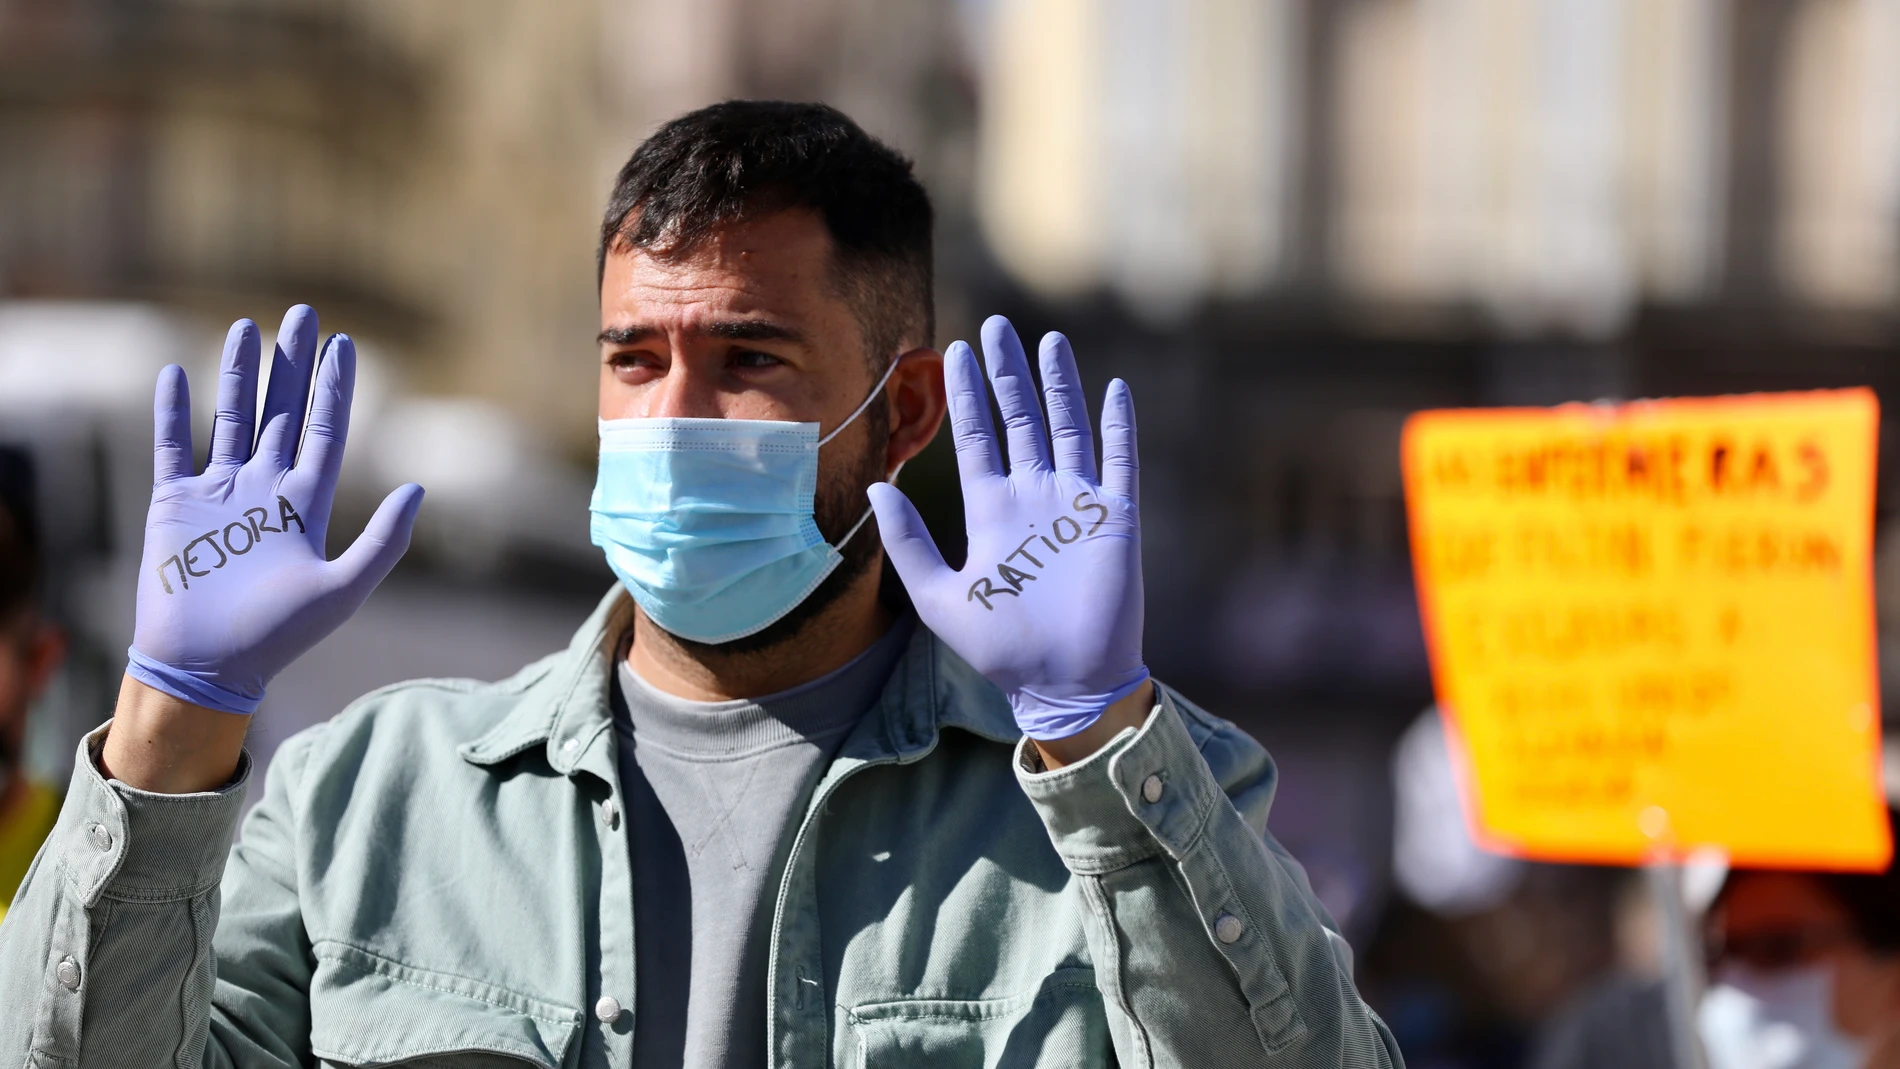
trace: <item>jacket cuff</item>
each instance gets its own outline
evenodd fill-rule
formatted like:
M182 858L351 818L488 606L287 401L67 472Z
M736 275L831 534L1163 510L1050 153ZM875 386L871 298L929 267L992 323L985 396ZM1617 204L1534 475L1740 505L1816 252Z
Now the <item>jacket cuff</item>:
M1106 873L1165 853L1177 859L1190 852L1203 836L1211 810L1225 796L1188 732L1171 695L1157 685L1157 703L1140 729L1125 730L1087 759L1051 772L1033 772L1025 761L1026 738L1019 743L1016 763L1018 780L1043 819L1056 850L1073 872L1083 875Z
M112 721L108 721L81 740L66 801L47 848L60 859L65 877L88 909L103 895L141 901L177 900L205 893L220 882L235 829L242 814L252 762L246 750L231 781L218 791L187 794L161 794L139 790L102 775L97 760Z

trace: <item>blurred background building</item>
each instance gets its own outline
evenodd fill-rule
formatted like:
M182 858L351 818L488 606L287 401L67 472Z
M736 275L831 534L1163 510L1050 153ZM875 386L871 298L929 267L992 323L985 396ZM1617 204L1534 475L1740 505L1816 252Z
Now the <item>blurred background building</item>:
M1869 384L1891 399L1900 387L1900 0L542 0L0 0L0 439L29 445L41 460L60 614L81 650L40 717L33 758L47 776L62 777L77 733L106 714L122 661L149 473L149 389L159 365L184 362L206 403L223 324L245 314L269 328L297 300L358 338L365 360L337 541L392 484L414 478L432 491L410 560L362 616L283 676L253 731L259 752L373 686L420 673L497 677L559 644L610 579L585 535L593 440L596 229L613 170L658 121L731 95L827 99L914 157L939 206L941 341L967 336L992 311L1072 335L1094 391L1121 374L1141 404L1151 661L1158 672L1272 746L1285 783L1273 820L1359 948L1362 980L1419 1065L1515 1065L1536 1022L1616 959L1645 968L1617 872L1576 869L1488 870L1487 894L1426 903L1393 887L1393 748L1431 696L1409 573L1396 444L1402 419L1416 408ZM946 441L904 478L946 543L962 541ZM1883 605L1900 586L1888 463L1881 475Z

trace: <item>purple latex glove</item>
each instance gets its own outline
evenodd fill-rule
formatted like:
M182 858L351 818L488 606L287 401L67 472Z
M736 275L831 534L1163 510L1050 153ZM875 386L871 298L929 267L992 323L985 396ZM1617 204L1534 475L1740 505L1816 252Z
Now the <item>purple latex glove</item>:
M334 562L325 560L325 537L346 436L355 370L355 350L348 336L333 336L319 361L317 316L307 305L291 308L280 331L263 412L263 431L252 444L260 352L259 329L248 319L233 324L224 346L212 443L205 471L194 476L187 377L175 364L160 371L155 402L155 483L148 517L128 673L150 686L197 705L241 715L253 712L274 675L352 616L406 550L423 489L411 483L385 498L358 540ZM303 422L315 364L316 395Z
M910 501L892 485L876 484L869 493L885 546L925 625L1008 696L1020 728L1031 738L1050 740L1072 736L1093 724L1112 703L1136 691L1150 677L1141 656L1144 611L1137 498L1136 436L1131 395L1119 378L1108 386L1103 416L1103 476L1098 480L1087 410L1069 341L1058 333L1044 336L1040 354L1050 427L1047 433L1023 348L1008 320L995 315L981 329L984 352L1007 432L1010 467L1005 475L976 358L967 343L955 342L946 353L945 377L965 507L969 554L961 572L948 568Z

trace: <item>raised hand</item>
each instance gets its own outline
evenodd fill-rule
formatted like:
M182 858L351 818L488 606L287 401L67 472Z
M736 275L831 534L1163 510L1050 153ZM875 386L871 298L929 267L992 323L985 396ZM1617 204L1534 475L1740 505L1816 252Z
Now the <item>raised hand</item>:
M1104 405L1102 474L1098 480L1091 430L1074 358L1066 337L1052 333L1043 338L1040 355L1048 413L1048 431L1021 343L1008 320L996 315L984 324L980 338L1007 431L1009 470L999 456L982 376L969 345L957 341L946 353L945 375L966 515L969 554L961 572L948 568L910 501L892 485L876 484L870 494L886 549L925 624L1007 695L1024 734L1039 740L1063 739L1089 728L1111 704L1137 691L1149 678L1141 656L1143 620L1135 426L1130 392L1120 379L1110 383Z
M260 432L253 440L261 345L256 324L242 319L232 326L224 346L210 453L203 473L194 474L188 385L182 369L169 365L159 375L155 402L154 490L148 516L128 674L188 703L230 713L252 713L274 675L353 615L406 550L423 491L407 483L386 497L357 541L334 561L325 560L325 538L348 427L355 370L354 345L346 335L333 336L319 358L317 316L307 305L291 308L279 331ZM315 399L309 398L314 367Z

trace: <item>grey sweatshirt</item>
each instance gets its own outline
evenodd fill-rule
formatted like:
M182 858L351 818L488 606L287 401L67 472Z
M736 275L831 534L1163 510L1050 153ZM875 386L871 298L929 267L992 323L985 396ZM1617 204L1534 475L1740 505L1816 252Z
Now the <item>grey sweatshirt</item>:
M636 1007L633 1015L635 1067L766 1066L766 991L774 896L800 813L837 748L878 696L911 635L914 617L905 616L860 657L820 679L755 701L694 702L659 692L619 661L615 705L635 898Z

